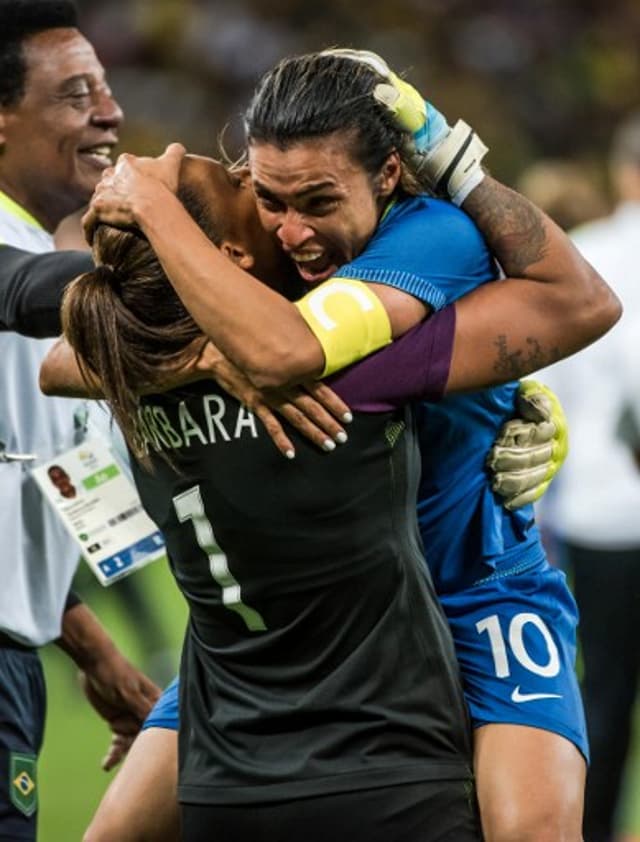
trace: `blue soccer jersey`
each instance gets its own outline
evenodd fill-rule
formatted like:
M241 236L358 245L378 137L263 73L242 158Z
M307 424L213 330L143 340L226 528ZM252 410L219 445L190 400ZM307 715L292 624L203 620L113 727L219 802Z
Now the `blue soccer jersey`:
M503 423L513 416L517 382L469 394L451 395L439 403L421 403L416 407L422 462L422 477L418 498L418 513L427 562L450 625L465 684L465 693L475 728L491 722L522 724L554 731L574 742L587 758L588 752L584 716L574 668L577 609L561 572L549 568L530 505L509 513L491 489L485 459ZM339 276L390 285L409 293L438 310L479 285L497 280L497 267L478 229L465 213L447 202L418 196L391 206L364 252L337 272Z
M436 590L440 593L455 591L512 566L534 565L543 556L531 505L509 513L491 490L484 460L503 423L514 415L514 398L517 382L471 394L449 396L439 404L423 403L417 408L423 464L423 475L418 504L421 531ZM447 202L420 196L392 205L363 254L339 270L339 276L387 284L410 293L437 310L481 284L497 279L497 267L476 225L464 212Z

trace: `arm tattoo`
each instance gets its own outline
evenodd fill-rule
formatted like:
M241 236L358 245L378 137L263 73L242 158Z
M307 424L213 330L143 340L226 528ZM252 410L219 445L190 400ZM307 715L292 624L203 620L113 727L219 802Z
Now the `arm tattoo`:
M506 376L510 379L517 379L532 372L545 367L558 360L561 356L560 348L554 347L545 351L535 337L526 337L526 347L512 350L508 348L508 342L506 334L499 334L493 343L497 349L496 360L493 367L496 374L502 377Z
M547 237L543 215L535 206L522 196L486 177L483 182L472 192L464 204L464 209L474 220L483 234L491 250L497 258L507 275L514 277L528 277L527 270L545 257L547 250Z

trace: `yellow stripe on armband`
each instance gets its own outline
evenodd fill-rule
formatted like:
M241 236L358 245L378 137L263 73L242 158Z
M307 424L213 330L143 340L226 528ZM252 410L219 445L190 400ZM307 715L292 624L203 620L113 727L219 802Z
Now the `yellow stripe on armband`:
M325 367L321 376L325 376L343 368L390 343L392 338L390 321L385 309L376 295L362 281L340 278L333 278L323 283L296 303L303 317L321 344L325 357Z

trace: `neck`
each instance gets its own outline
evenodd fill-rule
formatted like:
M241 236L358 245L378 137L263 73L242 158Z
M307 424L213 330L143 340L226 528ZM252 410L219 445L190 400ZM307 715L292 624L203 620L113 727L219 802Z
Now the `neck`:
M59 201L59 197L51 197L40 191L36 194L32 191L5 177L5 173L0 173L0 190L13 202L39 225L52 235L62 219L76 209L69 202L65 203Z

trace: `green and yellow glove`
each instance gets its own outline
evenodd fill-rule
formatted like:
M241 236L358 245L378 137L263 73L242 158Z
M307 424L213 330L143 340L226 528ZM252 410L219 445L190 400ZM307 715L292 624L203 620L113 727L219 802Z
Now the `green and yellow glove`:
M487 465L492 474L492 489L503 498L504 507L512 510L539 499L545 492L567 456L568 450L568 430L566 418L557 396L547 387L533 380L521 381L517 402L519 417L505 423L487 458Z
M394 73L380 56L370 51L346 49L325 50L323 54L337 56L366 64L385 80L376 86L373 92L374 98L390 111L398 128L411 135L413 150L418 158L417 167L425 173L434 191L448 196L455 204L460 205L468 195L484 177L481 162L488 149L465 122L460 119L453 128L449 126L444 116L411 85Z

